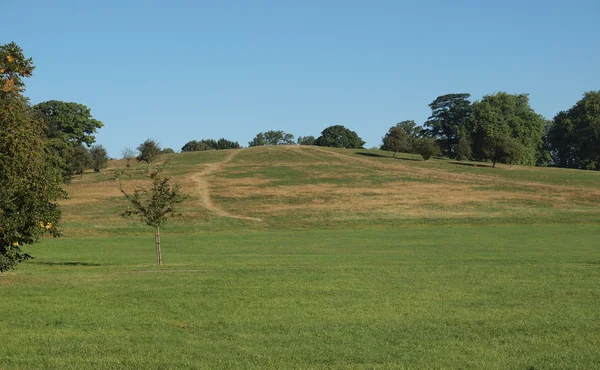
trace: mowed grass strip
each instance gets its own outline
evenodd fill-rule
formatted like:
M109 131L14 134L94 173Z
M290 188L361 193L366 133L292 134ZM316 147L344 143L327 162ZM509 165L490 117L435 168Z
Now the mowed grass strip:
M219 233L163 236L164 269L154 267L153 235L137 236L51 239L28 249L38 258L21 265L16 272L0 275L0 368L59 368L63 369L130 368L158 369L171 368L317 368L421 368L534 369L597 368L600 363L600 229L599 225L530 226L426 227L343 230Z

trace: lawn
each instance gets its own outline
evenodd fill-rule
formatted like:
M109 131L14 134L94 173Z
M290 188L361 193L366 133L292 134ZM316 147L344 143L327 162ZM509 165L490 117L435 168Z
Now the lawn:
M424 226L346 230L269 231L236 231L187 234L165 232L163 239L164 268L154 267L153 237L149 229L148 235L50 239L29 249L37 258L21 265L17 271L0 275L0 369L50 368L63 369L135 368L140 369L190 368L317 368L418 368L531 369L600 368L600 226L586 225Z

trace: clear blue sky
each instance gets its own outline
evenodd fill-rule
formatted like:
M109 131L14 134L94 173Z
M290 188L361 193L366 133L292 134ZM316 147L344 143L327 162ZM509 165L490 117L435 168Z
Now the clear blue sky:
M96 137L116 158L124 147L135 147L149 136L178 151L190 139L227 137L244 145L258 132L278 128L297 136L318 135L327 125L342 124L356 132L367 141L366 147L376 146L389 127L402 120L412 119L421 125L431 113L427 105L440 94L469 92L475 100L493 92L529 93L533 109L549 118L573 105L585 91L600 89L600 0L418 1L312 1L156 1L152 0L86 1L77 0L43 1L2 0L2 21L0 25L0 43L17 42L34 61L37 68L26 92L33 104L51 99L80 102L90 107L94 117L106 123Z

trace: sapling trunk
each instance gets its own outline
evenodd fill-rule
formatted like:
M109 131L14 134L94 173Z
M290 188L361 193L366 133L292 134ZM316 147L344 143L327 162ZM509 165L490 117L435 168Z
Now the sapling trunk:
M157 265L160 266L162 265L162 260L160 242L160 228L158 227L156 228L155 239L156 245L157 261Z

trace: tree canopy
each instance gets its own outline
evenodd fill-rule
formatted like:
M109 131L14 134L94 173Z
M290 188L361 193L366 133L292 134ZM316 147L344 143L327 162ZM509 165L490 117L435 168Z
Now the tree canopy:
M249 142L249 146L278 145L290 145L294 144L294 135L280 130L270 130L263 133L261 132L257 134L253 140Z
M490 151L484 148L490 137L496 138L502 136L513 138L522 145L523 153L515 163L525 165L535 165L543 148L543 142L546 120L532 109L529 104L528 94L509 94L502 91L493 95L485 95L481 101L472 104L472 134L474 146L473 155L480 159L493 159L489 157Z
M561 167L600 170L600 91L593 91L584 93L584 97L571 108L556 115L548 131L546 142L549 148L552 160L554 164Z
M315 145L320 146L342 148L362 148L365 143L358 135L356 132L352 131L341 125L334 125L323 130L320 137L315 141Z
M139 145L137 149L139 154L138 153L137 160L139 162L146 162L149 168L150 164L154 161L159 154L161 154L161 150L160 146L158 142L149 138Z
M25 88L22 78L31 76L34 68L32 60L25 58L21 48L13 43L0 46L0 272L14 268L17 264L32 257L20 248L24 245L34 243L46 232L58 237L61 211L56 201L66 195L60 186L62 178L53 158L48 154L42 122L33 115L27 99L22 94Z
M92 117L90 109L85 105L73 102L67 102L53 100L41 103L34 106L35 111L38 113L45 123L46 136L51 139L55 138L70 143L82 143L88 146L92 145L95 141L94 133L103 126L102 122Z
M455 146L458 142L458 138L460 129L466 126L470 116L471 110L470 94L466 93L460 93L458 94L449 94L437 97L430 105L432 113L425 125L428 129L427 134L432 137L438 139L443 154L454 159Z

